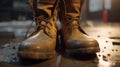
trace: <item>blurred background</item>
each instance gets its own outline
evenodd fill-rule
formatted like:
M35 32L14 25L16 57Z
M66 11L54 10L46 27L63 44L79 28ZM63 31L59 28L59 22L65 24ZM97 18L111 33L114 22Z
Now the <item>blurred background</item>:
M86 16L84 18L87 20L99 20L106 21L107 20L109 22L119 22L120 20L120 12L119 14L120 10L120 7L119 6L120 0L87 0L86 5L86 13L84 15Z
M86 2L84 10L86 10L84 15L86 16L84 18L87 20L102 20L103 16L103 12L106 10L107 10L109 15L108 16L108 21L111 22L118 22L120 21L119 16L120 18L120 14L119 11L120 13L120 8L119 6L120 0L87 0L87 2ZM0 21L4 21L19 20L31 20L32 18L32 12L28 4L27 0L1 0L0 3Z
M27 1L28 0L0 0L0 43L1 43L6 40L19 38L23 38L24 39L26 32L27 31L29 26L31 25L33 18L32 10L31 9ZM85 4L83 5L82 12L82 17L81 22L82 20L81 24L87 24L91 26L97 26L93 24L98 24L98 25L102 23L104 24L111 23L120 23L120 8L119 6L120 0L86 0ZM35 25L33 23L33 29Z
M33 16L31 15L32 13L30 8L27 2L27 0L1 0L0 5L0 21L5 21L18 20L24 20L33 19L31 17Z

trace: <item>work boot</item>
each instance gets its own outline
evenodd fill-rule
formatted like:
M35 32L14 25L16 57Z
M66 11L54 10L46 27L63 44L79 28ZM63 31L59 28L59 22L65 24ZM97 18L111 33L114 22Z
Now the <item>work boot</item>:
M94 39L89 37L80 26L80 16L81 12L82 0L64 0L61 2L65 4L63 5L61 5L61 14L60 19L62 23L62 27L61 31L62 35L61 34L62 38L61 36L62 40L62 42L64 45L66 49L65 48L65 52L67 52L69 54L96 54L94 53L99 52L100 48L99 50L99 45L97 41Z
M21 58L30 59L49 59L54 57L56 53L55 51L56 43L57 29L56 29L57 13L58 13L57 8L57 0L28 0L31 7L32 7L36 22L36 29L26 40L21 43L20 44L19 48L18 53Z

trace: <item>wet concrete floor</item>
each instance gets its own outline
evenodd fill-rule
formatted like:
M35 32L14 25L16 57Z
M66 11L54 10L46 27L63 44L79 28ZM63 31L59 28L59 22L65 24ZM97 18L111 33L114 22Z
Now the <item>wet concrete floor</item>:
M1 50L0 55L0 67L74 67L72 66L77 67L82 67L80 66L89 67L97 67L98 61L97 56L96 58L96 54L89 55L85 56L78 56L80 57L76 56L70 56L67 54L63 54L61 55L59 54L52 59L48 60L34 60L26 59L22 60L18 57L17 53L18 45L14 44L10 43L12 44L6 44L2 46L1 47L0 52Z

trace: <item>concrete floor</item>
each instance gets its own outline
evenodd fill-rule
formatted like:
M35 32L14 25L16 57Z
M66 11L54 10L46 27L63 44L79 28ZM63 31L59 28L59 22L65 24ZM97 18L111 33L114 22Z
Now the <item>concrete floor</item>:
M23 61L19 61L19 57L17 57L17 48L19 47L15 45L17 44L7 43L9 44L5 44L3 45L5 46L1 47L0 52L0 67L120 67L120 48L119 50L120 46L120 23L110 23L106 25L102 24L96 24L95 26L90 24L89 24L85 26L83 26L84 30L87 31L87 32L90 36L91 37L96 39L99 43L99 44L101 51L98 53L96 53L96 58L95 55L86 56L82 57L81 56L77 57L73 56L74 57L71 57L67 55L59 55L54 58L50 60L40 61L36 61L32 60L26 61L23 65ZM83 59L84 58L86 59Z

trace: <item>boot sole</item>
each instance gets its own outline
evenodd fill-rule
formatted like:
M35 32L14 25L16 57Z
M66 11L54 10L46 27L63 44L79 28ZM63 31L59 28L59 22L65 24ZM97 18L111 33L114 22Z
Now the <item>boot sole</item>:
M18 53L19 57L23 59L23 58L28 59L38 59L36 60L42 59L42 60L46 59L50 59L55 57L56 56L56 52L55 51L51 52L29 52L19 51Z
M98 47L88 47L90 48L85 48L73 49L68 49L67 48L66 53L71 54L77 54L81 55L90 54L97 54L95 53L100 51L100 48Z

